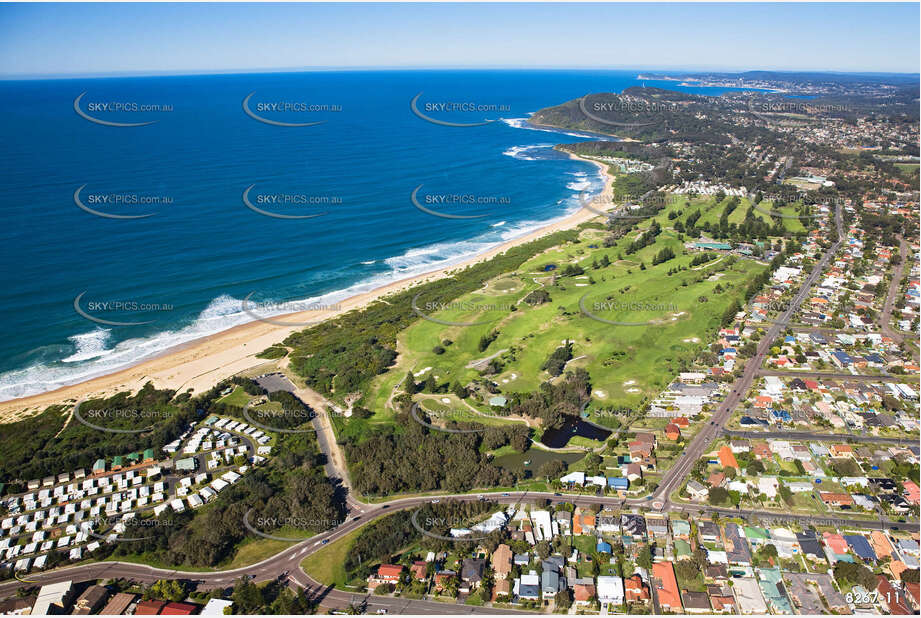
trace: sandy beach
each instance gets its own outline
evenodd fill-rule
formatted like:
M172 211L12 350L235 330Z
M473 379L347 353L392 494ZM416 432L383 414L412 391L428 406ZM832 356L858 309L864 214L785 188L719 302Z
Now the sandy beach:
M0 422L9 422L40 411L49 405L72 402L88 396L107 396L120 391L135 391L149 381L157 387L198 393L210 388L222 379L271 361L256 358L256 354L285 339L291 333L304 329L303 323L321 321L349 311L363 307L374 301L416 285L450 276L454 272L498 255L513 247L561 230L569 229L598 216L597 212L584 207L570 215L459 263L428 273L391 283L340 301L336 310L304 312L272 317L273 322L299 323L296 327L257 321L238 326L167 350L158 355L116 372L43 393L0 403ZM604 164L570 154L571 158L583 160L598 166L605 178L603 192L592 200L593 209L606 209L611 202L612 180Z

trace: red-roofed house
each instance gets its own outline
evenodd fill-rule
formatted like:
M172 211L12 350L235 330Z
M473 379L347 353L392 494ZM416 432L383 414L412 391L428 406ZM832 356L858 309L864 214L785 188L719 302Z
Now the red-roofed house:
M649 587L643 581L639 574L635 574L623 580L625 591L625 599L627 603L644 603L650 599Z
M194 604L179 602L170 602L163 607L160 612L161 615L190 615L194 614L198 611L199 606Z
M917 582L903 582L906 594L906 598L916 611L921 607L921 585Z
M842 444L836 444L831 446L829 450L834 457L840 457L849 456L853 454L853 449L850 445Z
M595 515L588 513L576 513L573 518L573 534L579 535L584 534L592 534L595 529Z
M368 588L369 592L374 590L378 586L382 584L394 584L398 583L403 570L402 565L383 564L378 567L377 573L369 576L368 581Z
M676 441L681 437L680 429L677 425L673 423L668 423L665 428L665 435L669 440Z
M427 579L427 563L423 561L415 561L410 568L410 571L414 579L419 581L423 581Z
M823 535L823 540L832 552L838 555L846 555L848 552L848 545L845 539L840 534L836 534L825 532Z
M732 467L739 471L739 466L731 449L728 445L723 445L719 451L719 457L720 465L725 468L728 467Z
M683 613L683 606L681 600L680 593L673 567L671 562L660 562L653 564L652 573L657 594L659 606L666 611L677 613Z
M578 606L585 606L591 603L595 597L596 591L594 584L580 583L576 583L573 590L575 604Z
M877 581L878 581L876 590L879 594L878 601L889 614L896 615L912 615L911 610L903 603L899 594L887 579L881 575L877 575Z
M833 492L820 492L820 497L826 505L837 506L853 506L855 503L850 494Z
M763 442L759 442L752 445L752 451L757 460L773 458L773 454L770 447L767 443Z
M905 495L907 500L911 503L917 505L921 502L921 490L917 484L910 480L903 481L903 486L905 489Z
M150 600L139 602L135 610L135 615L158 615L161 609L166 605L166 601Z

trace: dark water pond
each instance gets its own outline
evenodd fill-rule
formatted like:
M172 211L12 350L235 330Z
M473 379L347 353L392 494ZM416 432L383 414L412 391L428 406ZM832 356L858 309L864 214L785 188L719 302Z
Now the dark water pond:
M604 441L611 435L612 431L607 429L580 419L573 418L567 421L562 427L544 432L541 438L541 442L545 445L551 448L560 448L566 446L572 437L577 436L588 438L593 440Z

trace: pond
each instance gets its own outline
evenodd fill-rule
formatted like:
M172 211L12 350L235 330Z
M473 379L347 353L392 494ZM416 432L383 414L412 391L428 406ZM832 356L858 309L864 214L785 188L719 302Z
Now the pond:
M570 439L575 436L578 436L594 440L604 441L612 434L611 430L581 419L575 418L571 418L565 422L563 426L558 429L552 429L544 432L541 438L541 442L546 446L553 448L561 448L567 445Z
M497 457L492 463L507 470L520 472L529 471L535 476L538 470L547 462L553 460L557 460L561 461L568 466L578 461L584 457L584 453L555 453L534 448L532 448L524 453L514 453Z

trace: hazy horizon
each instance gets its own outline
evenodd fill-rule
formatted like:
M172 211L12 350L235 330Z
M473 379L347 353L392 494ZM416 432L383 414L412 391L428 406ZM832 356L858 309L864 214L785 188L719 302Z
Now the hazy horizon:
M0 77L11 79L308 71L318 70L535 69L585 69L736 72L753 71L918 74L919 35L916 25L921 14L918 3L687 4L573 4L529 3L479 4L150 4L6 4L0 5Z

